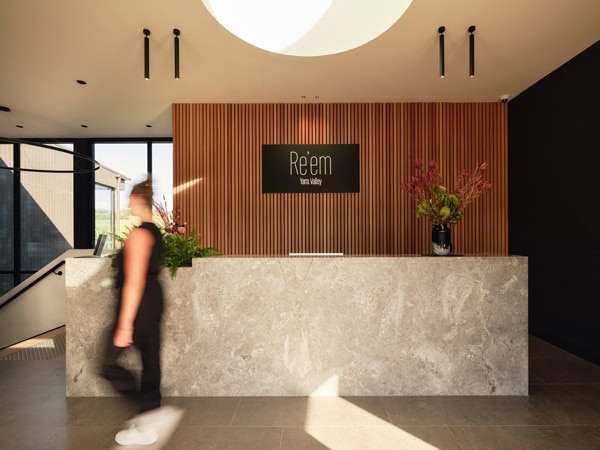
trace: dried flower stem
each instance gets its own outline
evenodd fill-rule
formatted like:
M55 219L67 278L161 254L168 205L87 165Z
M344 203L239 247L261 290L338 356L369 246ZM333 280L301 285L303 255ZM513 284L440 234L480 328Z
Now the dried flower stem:
M157 214L161 220L163 224L164 230L167 234L171 234L175 233L180 234L184 234L186 230L186 223L181 224L178 222L179 216L177 216L177 220L173 217L173 213L168 210L167 202L165 196L163 196L163 202L154 202L153 205L155 209Z
M472 175L465 171L462 172L455 185L454 193L449 193L442 183L442 177L438 170L437 161L430 161L426 170L421 160L415 160L413 167L417 171L416 175L411 177L410 183L402 183L401 188L409 193L417 201L416 211L417 217L425 217L432 221L434 225L449 224L456 224L463 215L464 209L484 192L490 189L491 185L484 177L489 165L485 162L477 165Z

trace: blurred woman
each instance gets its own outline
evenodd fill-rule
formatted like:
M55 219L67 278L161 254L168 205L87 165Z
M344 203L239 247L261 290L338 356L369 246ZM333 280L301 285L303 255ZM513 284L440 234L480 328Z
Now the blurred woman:
M153 189L150 176L146 181L136 184L131 191L129 207L132 215L141 218L141 225L130 231L124 243L123 249L119 256L116 284L119 293L114 323L106 349L103 365L103 376L113 384L114 388L126 398L136 403L140 415L156 409L161 406L161 373L160 358L161 336L161 320L163 312L163 291L158 277L163 250L162 234L152 220ZM122 445L148 445L154 443L158 438L157 430L150 426L140 426L141 421L133 419L128 428L117 433L115 440ZM132 345L139 350L143 369L139 386L131 372L118 364L118 359L124 349Z

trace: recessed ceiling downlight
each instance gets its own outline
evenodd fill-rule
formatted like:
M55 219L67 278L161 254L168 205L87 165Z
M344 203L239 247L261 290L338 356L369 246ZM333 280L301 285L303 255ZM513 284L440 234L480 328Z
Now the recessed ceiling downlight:
M276 53L295 56L316 56L340 53L364 45L379 36L388 29L401 17L413 0L227 0L201 0L215 19L229 31L241 39L259 48Z

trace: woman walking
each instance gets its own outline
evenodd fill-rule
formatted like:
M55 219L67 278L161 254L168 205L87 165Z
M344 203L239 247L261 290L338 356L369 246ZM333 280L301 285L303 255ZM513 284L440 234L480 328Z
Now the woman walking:
M139 413L130 423L128 428L117 433L115 437L116 442L122 445L150 445L158 440L157 420L147 420L149 416L157 419L161 401L161 371L160 358L161 336L161 323L164 299L159 277L161 259L163 251L163 241L160 231L152 221L153 190L150 176L146 181L136 184L131 191L129 205L131 214L141 219L141 225L130 232L125 241L123 249L119 256L116 283L118 298L114 324L107 343L103 367L103 376L112 383L115 389L128 399L136 403ZM132 345L138 348L141 357L142 373L139 385L131 372L118 364L118 359L125 349Z

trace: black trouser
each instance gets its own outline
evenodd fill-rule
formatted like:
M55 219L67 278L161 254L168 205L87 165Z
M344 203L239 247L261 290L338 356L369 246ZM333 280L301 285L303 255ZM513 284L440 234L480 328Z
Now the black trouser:
M161 379L160 354L160 326L159 322L143 324L136 320L133 338L134 346L139 349L142 363L142 372L139 390L137 381L131 372L118 364L118 358L127 347L117 347L113 345L114 328L108 333L102 370L103 377L112 383L113 387L127 399L139 406L139 413L160 407L161 401L160 383Z

